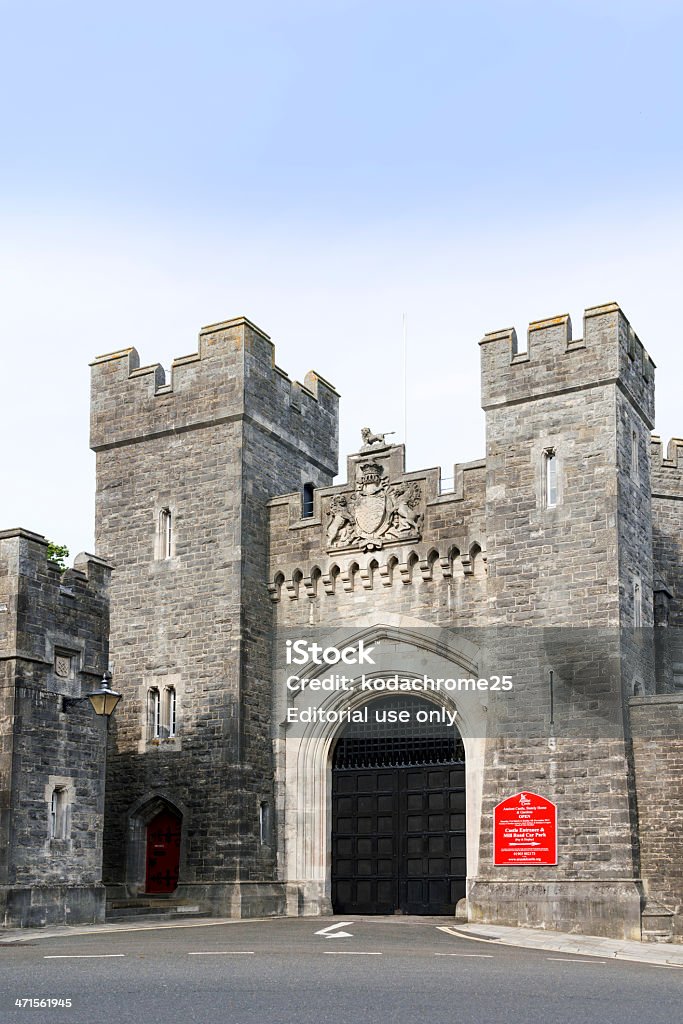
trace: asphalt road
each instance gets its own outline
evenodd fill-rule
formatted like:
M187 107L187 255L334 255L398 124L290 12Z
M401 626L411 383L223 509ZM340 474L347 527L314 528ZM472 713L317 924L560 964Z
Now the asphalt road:
M356 918L344 927L337 926L344 918L278 920L39 938L0 948L0 1024L134 1024L352 1024L538 1024L678 1024L683 1018L683 970L516 948L467 939L440 929L452 927L452 918ZM71 999L71 1007L37 1008L16 1005L16 1000ZM332 933L347 931L350 938L315 934L332 926Z

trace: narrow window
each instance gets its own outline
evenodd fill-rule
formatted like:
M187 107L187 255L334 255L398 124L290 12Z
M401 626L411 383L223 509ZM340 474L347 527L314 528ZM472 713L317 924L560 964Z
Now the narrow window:
M549 448L543 454L543 476L544 504L546 508L556 507L558 495L557 488L557 460L555 448Z
M631 440L631 478L637 481L639 477L638 438L637 432L633 429Z
M172 555L173 529L172 518L172 514L169 508L165 508L160 511L159 518L159 559L169 559Z
M174 686L167 687L167 704L168 726L168 736L173 738L176 734L177 699L176 690Z
M149 690L148 701L148 711L149 733L150 739L157 739L160 737L161 719L161 695L159 689L155 687Z
M313 516L314 490L313 484L311 482L304 484L302 500L302 518L308 518Z
M50 816L50 839L62 840L67 838L67 796L65 787L55 787L51 795Z
M268 845L271 843L271 812L269 803L266 801L261 801L259 809L259 818L260 840L261 844Z
M636 579L633 585L633 598L634 612L633 619L635 628L640 628L642 625L642 590L640 580Z

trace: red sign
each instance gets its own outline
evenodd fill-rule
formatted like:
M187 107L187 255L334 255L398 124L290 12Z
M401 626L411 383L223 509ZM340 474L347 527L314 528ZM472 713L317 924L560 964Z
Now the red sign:
M557 809L555 804L533 792L520 792L499 803L494 810L494 865L557 865Z

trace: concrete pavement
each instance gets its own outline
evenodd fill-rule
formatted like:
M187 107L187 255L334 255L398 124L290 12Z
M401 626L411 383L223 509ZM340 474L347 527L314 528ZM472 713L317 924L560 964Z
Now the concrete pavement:
M518 947L637 962L663 966L683 968L683 944L649 943L534 929L480 924L459 924L453 926L453 931L466 938Z

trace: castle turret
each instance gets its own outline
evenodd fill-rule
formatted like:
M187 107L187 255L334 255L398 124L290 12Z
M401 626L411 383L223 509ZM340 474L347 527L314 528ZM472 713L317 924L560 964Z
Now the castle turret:
M654 419L654 365L618 305L612 303L585 310L583 338L574 339L568 315L530 323L527 350L519 351L514 329L492 333L482 338L482 405L486 412L487 454L487 533L489 548L489 603L496 621L512 624L534 624L612 626L646 625L652 623L652 528L649 504L650 482L650 434ZM508 567L526 563L527 571L510 575Z
M493 867L490 830L482 830L481 873L471 892L470 910L479 920L506 919L495 907L525 900L528 921L552 919L559 907L566 918L580 920L590 902L590 930L599 935L617 927L627 936L639 936L642 893L638 850L632 839L636 808L629 780L633 775L626 709L627 696L654 687L654 654L650 631L641 629L653 622L652 520L650 501L650 434L654 417L654 365L619 307L612 303L585 310L583 338L574 339L568 315L530 323L527 349L520 351L514 329L487 334L481 341L482 404L486 412L486 529L488 549L488 603L494 638L491 652L515 678L518 695L505 709L506 718L487 750L487 787L483 811L490 814L500 795L543 778L546 792L577 824L561 848L556 869L534 873L538 886L530 893L516 868Z
M92 447L97 453L97 546L114 564L111 646L117 685L126 697L112 737L105 877L122 891L172 891L199 899L219 912L243 913L278 909L283 901L276 885L274 847L268 836L274 801L270 736L269 603L267 588L267 501L279 493L330 484L337 468L338 396L333 387L313 372L297 384L275 365L273 344L265 333L242 317L201 329L198 352L174 361L168 383L160 365L141 367L134 348L99 357L92 365ZM176 836L155 860L149 845L161 833Z
M52 924L92 923L104 919L105 895L101 881L106 725L94 712L85 696L98 687L108 664L109 586L110 566L94 555L80 554L69 570L48 559L48 541L41 535L25 529L0 530L0 920L6 926L22 927Z

